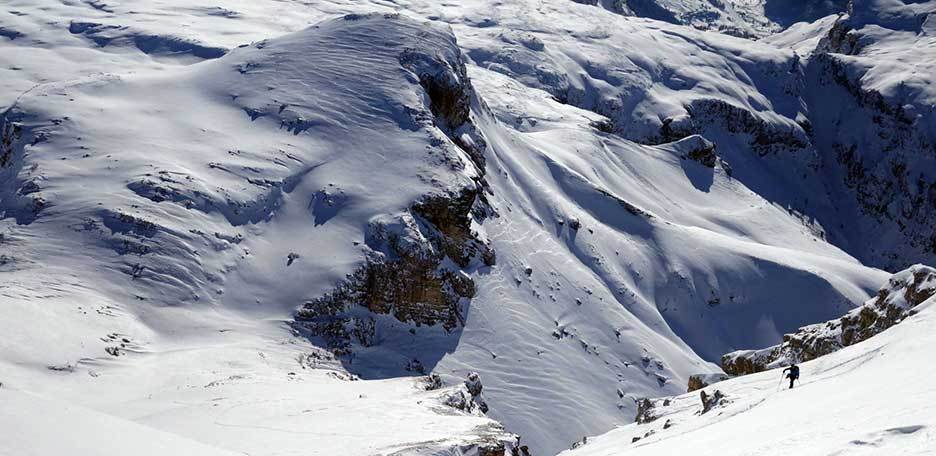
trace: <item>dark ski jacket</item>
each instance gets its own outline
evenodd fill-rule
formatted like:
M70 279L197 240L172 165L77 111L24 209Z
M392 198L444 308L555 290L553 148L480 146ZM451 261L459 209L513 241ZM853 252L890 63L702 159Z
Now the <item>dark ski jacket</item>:
M793 379L798 379L799 375L799 367L795 365L793 365L783 370L785 371L782 372L786 372L789 371L789 373L788 377L792 378Z

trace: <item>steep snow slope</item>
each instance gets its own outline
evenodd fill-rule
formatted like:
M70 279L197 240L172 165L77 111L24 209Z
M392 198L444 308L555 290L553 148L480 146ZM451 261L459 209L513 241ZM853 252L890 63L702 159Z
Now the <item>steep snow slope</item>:
M682 354L689 348L713 362L726 347L775 339L800 316L835 313L849 307L848 296L864 297L863 287L886 276L864 269L839 251L819 241L781 209L772 206L718 168L712 169L680 156L679 147L645 148L588 130L588 114L556 104L545 93L531 98L526 90L494 74L471 73L482 97L493 83L501 95L489 103L502 125L520 125L520 130L483 127L492 148L490 181L494 192L492 203L501 216L484 223L498 257L498 267L478 277L479 294L472 302L458 349L437 366L438 373L476 368L482 372L493 413L540 449L553 452L588 434L586 430L632 419L635 397L684 390L689 374L716 370ZM562 413L540 413L544 404Z
M804 89L802 98L807 107L812 143L820 160L816 168L837 205L835 213L819 211L812 212L825 229L829 240L867 263L890 269L902 269L915 262L932 263L936 252L933 235L933 209L936 205L936 186L932 173L936 168L934 143L934 90L931 83L934 37L931 17L936 10L935 2L854 1L845 16L826 18L813 24L802 24L760 41L775 46L791 48L804 58ZM867 238L882 239L880 243L866 243Z
M231 450L280 454L341 451L363 454L415 450L426 452L500 444L510 437L490 420L444 407L438 393L418 394L412 380L341 382L350 377L331 353L315 349L285 322L306 297L320 294L363 261L368 248L379 248L376 231L408 217L406 210L423 196L474 189L479 173L472 160L439 129L461 127L454 117L472 101L458 50L448 29L394 16L342 17L298 33L240 49L213 63L175 68L170 74L100 75L35 88L4 113L3 226L3 331L13 336L2 341L5 387L40 393L55 402L75 403ZM449 82L467 91L439 106L434 96L452 95ZM459 143L470 145L472 130L460 128ZM307 367L317 368L306 377L295 372ZM366 61L367 73L352 69Z
M865 262L891 269L901 269L914 262L932 263L936 257L936 239L932 228L936 222L936 91L932 84L936 38L936 2L869 1L854 1L850 14L837 21L806 65L807 88L804 99L810 106L810 121L815 128L814 143L824 159L823 170L848 227L832 232L830 239ZM881 244L862 249L868 238L881 239ZM842 128L819 128L832 125Z
M177 351L200 349L199 333L227 329L215 320L289 322L300 307L300 325L245 324L244 333L289 335L292 327L341 356L328 367L373 379L435 371L455 384L470 371L480 371L492 413L540 454L553 454L580 438L632 420L635 397L678 393L691 373L714 372L720 355L733 349L769 345L800 325L835 317L866 297L887 274L863 265L824 240L825 229L790 204L807 199L813 214L836 209L820 178L800 178L817 158L808 143L799 59L791 50L643 19L627 18L571 2L411 2L402 17L355 17L318 22L339 13L397 9L369 2L270 3L225 1L203 8L190 2L56 3L18 1L4 12L2 27L23 33L0 44L6 112L2 198L4 298L14 310L2 329L18 335L4 347L4 360L33 370L22 373L22 385L47 366L105 357L112 331L140 340L172 340ZM39 391L57 400L76 401L85 391L66 375ZM250 393L274 402L282 399L272 386ZM448 23L452 32L407 16ZM84 405L109 412L116 406L103 402ZM290 338L301 350L316 351L309 342ZM82 295L80 309L67 299ZM206 350L205 358L227 356Z
M507 33L494 27L468 30L459 34L472 59L480 65L549 92L562 101L612 118L611 131L638 142L655 144L701 133L718 145L719 153L733 168L734 176L759 194L786 207L814 223L829 241L869 264L895 270L917 262L930 263L934 260L931 213L935 203L932 197L932 89L924 80L931 72L932 37L929 31L933 2L855 2L852 16L826 18L810 26L800 26L756 43L638 20L622 21L614 27L605 26L597 8L553 10L547 5L518 18L498 18L512 30ZM550 18L561 15L573 21L560 29ZM869 238L887 239L880 244L864 242Z
M221 61L177 69L168 78L161 75L95 76L73 82L41 86L20 100L4 115L13 146L7 156L4 209L14 237L19 229L49 234L45 246L30 245L16 261L37 264L96 261L106 264L88 274L123 273L122 290L159 303L222 303L228 307L281 315L333 286L367 249L361 231L380 214L392 218L425 195L472 189L480 171L434 124L430 101L418 79L428 71L455 78L459 62L433 59L459 58L450 36L417 23L391 18L348 17L301 33L236 51ZM366 40L378 33L388 34L384 50L372 49ZM99 249L89 258L61 255L61 251ZM449 45L450 55L420 51L436 45ZM354 73L352 67L367 59L369 73ZM224 286L230 276L238 275L237 285ZM265 293L276 294L276 299L264 305ZM275 288L268 287L271 280L284 282Z
M638 455L680 454L711 455L781 455L792 454L815 455L932 455L936 439L933 432L936 416L929 404L936 398L936 388L930 380L935 374L931 356L936 324L936 298L919 305L917 314L871 339L801 365L801 382L792 390L785 389L778 369L722 382L705 389L710 395L716 389L727 395L724 403L700 415L701 403L698 392L672 398L670 405L657 410L656 419L646 424L625 426L596 438L589 438L587 444L562 454L570 456L614 455L624 453Z

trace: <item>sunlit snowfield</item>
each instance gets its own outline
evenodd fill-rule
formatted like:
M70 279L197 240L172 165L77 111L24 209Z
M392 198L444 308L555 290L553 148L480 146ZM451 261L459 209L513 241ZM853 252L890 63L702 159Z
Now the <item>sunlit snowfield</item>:
M294 1L8 1L0 6L0 345L0 404L1 454L334 454L466 454L519 441L537 455L555 455L587 437L612 431L571 453L616 454L652 428L631 425L639 398L682 395L691 374L719 372L720 355L739 349L767 347L801 326L838 317L876 293L892 274L914 263L936 263L932 235L936 215L935 2L856 1L846 17L844 5L817 2L786 16L776 2L727 1L721 10L705 2L657 0L653 11L563 1ZM925 367L931 305L896 329L804 368L803 392L775 393L776 371L731 381L723 389L735 402L722 414L694 418L697 395L677 399L676 426L633 444L648 455L724 449L726 454L927 454L935 416L916 405L933 402L932 387L884 373ZM440 260L433 271L450 274L440 288L458 312L453 324L419 324L359 306L343 309L349 343L335 357L335 335L314 334L294 322L297 309L335 291L341 281L377 259L392 262L401 245ZM480 373L488 414L448 406L470 371ZM420 202L474 195L440 220L418 212ZM467 255L464 262L437 247L453 239L497 256ZM446 387L427 390L423 375L440 375ZM873 415L856 412L874 391ZM472 292L459 294L450 287L470 279Z

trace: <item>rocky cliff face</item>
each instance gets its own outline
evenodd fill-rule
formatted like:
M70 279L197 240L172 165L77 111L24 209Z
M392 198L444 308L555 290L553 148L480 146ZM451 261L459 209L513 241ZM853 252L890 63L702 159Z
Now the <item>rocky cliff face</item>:
M743 350L724 355L722 359L722 369L730 375L743 375L762 371L780 366L808 361L863 341L899 323L914 312L915 307L936 295L936 269L921 265L917 265L894 275L875 297L838 319L801 328L797 332L785 335L781 344L759 350Z
M447 136L438 141L451 141L453 156L443 159L447 165L459 169L471 166L471 183L461 188L424 196L400 214L377 217L369 222L365 235L367 261L324 295L304 303L296 313L296 328L314 337L322 337L337 356L353 356L354 346L371 347L375 342L379 315L390 315L399 322L417 327L438 325L450 332L464 323L464 308L475 293L475 283L465 271L495 264L495 253L473 227L492 214L486 195L489 190L484 178L486 141L472 122L472 107L483 108L472 87L461 55L456 48L448 60L435 53L408 48L399 55L401 65L413 73L424 90L432 116L429 123ZM418 359L407 364L407 370L422 373L425 368Z
M462 269L494 264L494 252L471 228L474 213L481 203L477 191L463 190L461 194L432 196L414 204L408 212L372 221L367 230L365 242L370 251L366 263L337 285L334 290L316 299L308 301L296 312L297 327L311 331L312 335L323 337L336 355L351 355L355 344L367 347L373 344L377 324L376 315L392 315L397 321L418 326L440 325L449 332L464 323L463 308L475 293L475 283Z
M28 172L22 173L26 151L46 140L46 132L41 129L33 132L30 126L23 126L24 114L12 108L0 115L0 216L16 218L17 223L26 224L35 220L39 213L48 206L48 202L41 192L42 175L32 175Z
M840 204L840 226L830 219L825 222L832 234L830 240L864 261L889 270L903 269L915 262L931 263L936 256L936 160L936 139L933 128L936 117L932 104L933 95L922 75L934 71L925 46L909 43L925 41L932 32L929 18L936 9L931 3L908 4L862 0L853 2L849 14L841 17L821 40L805 68L807 82L804 97L813 129L812 140L823 159L821 174ZM864 240L870 238L885 240L869 247Z
M14 149L13 145L15 141L19 140L21 135L21 127L16 123L5 118L3 122L0 126L0 167L6 167L12 160Z
M935 70L925 42L934 33L936 8L930 3L911 3L858 0L827 30L807 57L794 52L788 60L760 61L753 67L737 64L746 70L753 84L775 108L772 114L732 96L711 97L692 94L673 115L661 117L658 125L638 119L632 103L608 101L591 105L579 102L580 96L568 96L568 101L612 118L614 133L645 144L669 143L701 133L724 151L726 163L744 163L751 152L764 159L762 164L791 185L806 188L802 195L776 195L777 202L816 220L830 241L865 262L887 270L901 270L914 263L931 263L936 256L936 149L934 95L923 75ZM758 186L743 168L736 176L750 185ZM871 245L864 241L869 238L885 240ZM679 86L664 79L668 87Z
M125 81L114 75L38 87L0 115L0 215L26 226L46 208L62 205L73 242L106 248L97 258L115 264L95 269L127 281L137 299L172 305L240 300L261 304L264 299L250 292L224 293L225 277L256 257L276 260L249 273L252 281L279 280L266 274L292 274L289 299L275 298L271 302L294 305L297 329L325 339L336 354L350 355L352 345L374 346L381 316L389 316L404 333L418 326L436 326L450 332L463 323L465 307L476 291L469 271L494 264L495 257L479 223L491 215L484 173L486 141L472 120L486 109L468 79L465 61L450 29L394 14L350 14L290 35L246 45L183 76L196 90L189 94L181 83L166 89L159 80ZM205 134L218 117L171 115L136 123L130 121L150 103L161 102L143 95L157 92L205 106L220 100L232 130L250 131L250 140L199 142L189 135ZM114 186L86 184L87 192L47 192L47 188L67 187L75 175L71 164L89 173L98 166L122 175ZM136 111L83 111L81 100L118 85L108 96L140 100ZM145 122L149 132L170 131L180 147L161 148L163 143L134 129ZM266 235L278 241L251 246L251 240ZM425 369L415 358L404 367L417 373ZM378 78L358 70L362 58ZM278 235L278 220L296 224ZM260 252L268 246L277 251L267 256ZM279 241L291 244L281 252Z
M606 116L612 121L601 128L642 144L663 144L699 134L714 142L727 164L749 164L751 152L764 159L761 164L791 187L803 188L800 194L761 189L776 202L815 220L829 241L865 262L887 270L901 270L916 262L930 264L936 257L936 175L934 93L923 75L935 72L927 43L936 25L933 2L889 2L857 0L825 31L817 34L817 44L769 60L753 53L740 60L728 57L732 67L743 70L756 96L738 97L735 93L697 92L698 76L684 73L678 68L646 67L633 55L622 61L603 62L601 57L590 55L582 75L566 73L558 63L553 69L549 42L544 51L518 46L513 52L481 57L509 74L530 66L536 69L536 84L553 93L559 100ZM651 6L671 13L670 22L683 23L679 11L703 10L686 2L612 2L621 14L655 17L638 9ZM734 166L736 178L760 190L760 178L753 176L751 167ZM845 2L826 2L827 13L845 11ZM794 9L804 12L818 5L806 4ZM768 2L764 9L776 8L784 2ZM863 241L869 238L886 240L872 245ZM539 64L525 62L540 53ZM647 116L651 104L657 115ZM590 2L609 7L609 2ZM692 67L706 63L690 62Z
M689 377L687 388L687 392L691 392L702 389L712 384L729 379L727 375L719 373L714 373L712 374L694 374Z

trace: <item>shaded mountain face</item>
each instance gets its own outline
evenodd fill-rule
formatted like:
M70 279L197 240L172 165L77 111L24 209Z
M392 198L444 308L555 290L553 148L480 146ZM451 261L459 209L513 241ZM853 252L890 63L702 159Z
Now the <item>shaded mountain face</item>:
M808 1L776 0L769 0L764 3L764 14L772 21L785 28L799 22L813 22L821 18L831 15L847 12L850 2L846 0L818 0Z
M933 71L932 48L928 45L934 32L931 17L936 10L932 2L902 4L873 1L854 1L849 15L838 19L820 41L806 68L808 83L805 99L810 106L811 125L850 125L846 128L815 128L812 139L826 162L826 180L831 183L843 210L852 213L850 226L839 225L834 241L863 261L896 271L916 262L932 264L936 246L931 227L936 223L936 141L933 128L936 123L933 105L934 94L925 75ZM880 245L867 247L867 239L882 239Z
M921 265L916 265L892 276L875 296L840 318L807 326L785 335L781 344L758 350L742 350L726 354L722 358L722 369L728 374L734 376L744 375L812 360L835 352L848 346L863 342L897 324L916 313L916 307L936 295L936 269Z
M580 3L602 7L619 14L644 18L693 27L697 29L714 31L739 37L755 39L765 37L782 30L798 22L812 22L827 16L845 12L849 2L845 0L768 0L762 1L742 0L571 0Z
M667 30L658 24L628 23L615 30L601 30L601 42L558 39L520 28L509 34L488 33L489 39L500 39L504 46L498 50L470 49L469 56L482 65L552 94L557 100L609 117L605 130L643 144L658 144L700 134L715 143L724 162L734 171L733 176L764 197L815 223L822 237L870 265L900 271L914 263L931 263L934 256L932 239L933 182L932 93L922 75L930 74L929 18L932 2L899 4L854 1L852 15L824 19L752 43L710 34L691 36L682 29ZM871 237L888 240L878 245L864 241Z
M231 437L220 424L193 426L183 405L155 415L145 406L146 388L122 390L114 399L92 393L117 380L95 381L121 369L123 383L145 384L151 359L173 363L179 371L159 391L183 389L206 371L182 352L202 353L223 381L270 383L268 376L361 379L361 395L380 394L387 408L411 396L409 377L435 373L434 383L460 384L469 374L483 381L488 419L466 412L475 395L455 412L451 433L426 439L477 446L476 423L486 443L511 439L489 419L501 421L537 454L555 454L582 438L634 419L640 398L682 393L692 374L718 374L720 355L737 349L767 347L804 325L839 317L875 292L893 268L931 260L932 95L927 83L931 4L856 3L849 15L801 25L756 41L679 24L627 16L566 0L441 4L422 0L394 9L382 2L259 3L230 0L208 6L180 2L74 3L23 2L1 17L0 60L0 98L5 107L0 124L0 274L7 278L0 328L10 334L0 361L19 385L33 383L35 392L192 438L197 434L220 446ZM432 397L399 432L440 424L429 411L452 401ZM707 30L720 20L753 30L747 21L717 14ZM271 387L251 390L265 400L285 400ZM418 449L419 433L406 433L406 442L379 441ZM256 450L244 436L233 450ZM206 408L218 396L193 395ZM329 439L325 434L309 436L308 446ZM61 372L87 372L59 383ZM335 391L356 398L353 385Z

